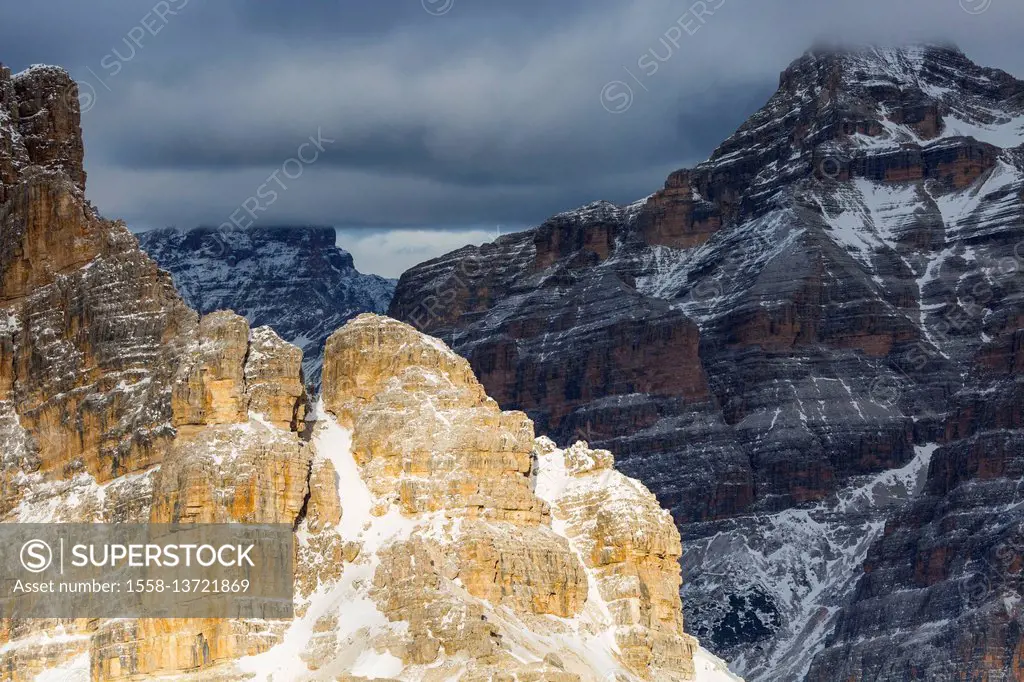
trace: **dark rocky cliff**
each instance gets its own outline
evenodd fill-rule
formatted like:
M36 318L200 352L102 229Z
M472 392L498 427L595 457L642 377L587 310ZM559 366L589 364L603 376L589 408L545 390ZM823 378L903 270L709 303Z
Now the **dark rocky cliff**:
M1017 484L1024 470L1024 446L1020 430L1024 307L1024 84L1004 72L978 67L953 47L808 52L782 73L778 93L700 166L671 174L662 190L627 208L600 202L553 218L536 229L458 251L413 268L400 281L389 313L444 339L469 359L490 393L506 408L524 409L557 441L584 439L620 453L618 467L642 480L671 508L684 535L688 626L752 680L1019 679L1020 623L1002 614L1022 558L1005 559L1005 546L1024 516ZM988 589L972 594L983 568Z

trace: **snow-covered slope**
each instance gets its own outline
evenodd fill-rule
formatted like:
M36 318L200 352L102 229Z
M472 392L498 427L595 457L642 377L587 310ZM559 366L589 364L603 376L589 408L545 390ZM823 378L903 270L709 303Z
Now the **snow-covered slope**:
M743 671L752 679L804 680L814 656L821 651L842 605L852 593L871 544L878 540L891 513L920 493L932 454L937 445L918 446L916 456L906 466L871 476L810 507L784 511L755 517L756 531L746 526L724 529L712 537L692 541L685 558L684 571L692 567L696 579L683 587L684 600L707 619L715 612L724 628L740 632L745 628L776 626L776 636L745 652L732 663L735 669ZM730 600L749 602L753 614L759 601L773 605L750 622L727 618Z

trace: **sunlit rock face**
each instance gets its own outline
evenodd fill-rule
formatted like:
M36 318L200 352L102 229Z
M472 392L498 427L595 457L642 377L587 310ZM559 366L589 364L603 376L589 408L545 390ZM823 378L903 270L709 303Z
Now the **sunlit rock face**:
M467 516L535 525L548 517L548 511L531 492L528 477L532 464L533 430L531 421L522 413L502 412L495 401L487 397L467 362L436 341L424 342L425 337L408 326L385 317L366 315L357 318L328 339L325 360L324 406L353 431L353 451L358 461L367 467L373 493L393 498L407 513L462 508Z
M1013 562L992 560L1024 513L1015 494L1021 462L1021 339L1024 315L1024 83L1003 71L978 66L952 46L919 46L897 49L811 50L781 73L778 91L702 164L673 173L655 194L625 207L599 202L555 216L536 228L421 263L402 275L389 314L445 341L466 358L502 409L525 411L543 434L566 446L580 437L616 453L618 469L643 481L672 512L683 535L687 626L752 680L944 679L939 673L980 677L1017 673L1018 628L1000 604L1014 598ZM964 597L963 587L994 573L982 597Z
M338 478L341 517L336 525L307 517L300 526L303 585L309 586L303 630L313 632L298 659L320 670L335 672L338 661L353 657L360 642L370 642L378 656L375 667L396 679L489 680L512 674L524 679L580 681L615 679L694 680L696 641L683 633L679 566L680 538L669 516L643 486L612 470L612 455L579 443L566 452L545 439L535 440L532 423L521 413L503 411L486 395L467 362L439 342L394 319L363 314L335 333L326 343L322 416L314 430L315 467L329 461ZM362 626L346 622L345 607L362 600L373 613ZM311 579L326 570L333 580L328 585ZM270 654L257 660L283 665ZM328 495L324 517L333 506Z
M295 529L296 618L291 621L212 619L8 619L0 624L0 677L17 682L45 673L49 679L130 680L169 676L183 680L304 679L443 681L631 682L735 679L683 631L677 530L646 488L612 470L612 455L579 443L567 451L534 436L533 423L522 412L504 412L485 392L469 365L441 342L389 318L365 314L342 327L326 345L323 401L308 405L301 351L264 326L252 330L245 318L225 310L199 316L180 300L168 276L144 254L123 224L103 220L85 200L77 110L65 106L75 86L61 70L46 67L14 76L0 71L0 522L281 523Z
M299 438L306 402L301 373L301 353L264 329L251 330L244 319L226 312L201 318L181 302L168 277L144 254L123 224L102 219L85 200L76 87L64 71L51 67L35 67L15 76L0 67L0 482L3 493L0 514L5 522L297 522L308 496L311 449ZM10 679L30 679L43 668L72 666L102 680L188 670L256 652L269 645L262 625L220 621L82 621L10 620L4 623L3 671Z

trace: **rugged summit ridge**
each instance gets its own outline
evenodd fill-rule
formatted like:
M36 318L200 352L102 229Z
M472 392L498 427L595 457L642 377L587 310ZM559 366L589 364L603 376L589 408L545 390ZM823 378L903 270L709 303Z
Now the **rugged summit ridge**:
M245 317L253 326L269 325L286 340L298 346L303 352L305 378L314 388L319 389L324 347L327 337L351 318L363 312L385 313L393 293L395 282L375 275L365 275L356 270L351 254L336 246L336 233L332 227L291 227L256 226L245 229L197 228L188 230L169 228L152 230L138 234L140 245L161 267L171 273L177 290L188 305L203 314L219 310L232 310Z
M307 398L299 380L298 353L264 329L250 330L244 319L226 312L201 319L180 300L167 276L142 251L123 223L103 220L84 199L79 122L75 84L60 68L35 67L12 78L0 69L0 92L4 92L2 138L16 143L9 155L0 154L0 167L8 169L0 189L0 321L0 519L7 522L122 522L237 521L294 523L306 495L311 451L296 433ZM179 620L58 621L16 618L3 621L1 665L11 680L30 679L44 669L58 667L103 680L194 668L197 660L213 666L260 644L253 631L231 621Z
M1012 669L1013 652L1019 644L1013 619L985 620L1013 584L1002 565L981 599L961 599L962 588L983 566L971 557L996 550L1021 519L1012 492L1022 459L1020 342L1024 320L1024 83L1001 71L979 67L953 47L812 50L784 70L774 96L702 164L672 173L662 190L627 208L598 203L550 219L536 229L458 251L413 268L400 281L389 313L447 341L472 364L490 394L506 408L526 410L544 434L566 444L579 435L619 453L618 468L644 481L673 512L685 539L688 627L711 641L751 680L894 680ZM954 527L969 512L977 542L968 544Z
M334 333L327 343L324 400L310 412L301 376L302 353L267 327L251 328L245 318L224 310L200 317L180 300L168 276L142 250L123 224L104 220L83 200L84 177L69 151L80 147L78 112L62 108L73 84L64 72L47 66L13 77L0 69L0 138L11 144L0 156L0 285L0 522L281 523L296 529L296 617L294 621L210 619L7 619L0 623L0 671L13 682L38 678L116 680L172 676L181 680L313 679L483 682L510 678L557 682L726 682L737 679L683 631L678 530L648 490L612 469L612 454L577 443L566 451L535 435L526 414L502 411L486 394L467 363L439 341L391 319L363 314ZM54 136L25 144L40 129Z
M0 185L14 184L21 174L32 167L63 171L79 190L84 191L86 175L83 166L84 149L78 127L78 87L65 71L57 67L41 65L34 66L12 77L10 69L0 64ZM6 201L6 195L0 193L0 203Z

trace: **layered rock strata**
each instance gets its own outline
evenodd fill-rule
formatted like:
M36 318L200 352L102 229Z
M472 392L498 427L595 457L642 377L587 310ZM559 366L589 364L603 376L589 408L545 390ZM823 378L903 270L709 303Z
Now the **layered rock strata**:
M1012 496L1019 446L1020 351L1024 225L1024 83L1003 72L978 66L952 46L922 46L900 49L812 50L783 71L777 93L702 164L671 174L662 190L628 207L599 202L554 217L535 229L463 249L410 269L400 281L389 313L443 339L468 360L503 408L524 410L553 440L565 445L580 437L617 452L619 469L642 480L671 509L685 540L687 625L756 680L855 679L903 680L913 669L982 676L1014 670L1013 653L995 654L977 642L995 640L1000 651L1016 652L1016 626L996 619L990 629L978 625L1001 600L996 589L978 603L958 603L953 595L981 564L950 524L969 508L978 525L999 529L1017 520ZM849 497L877 485L896 497L872 496L853 513ZM925 580L906 560L908 546L923 554ZM946 621L964 624L963 636L938 634ZM918 494L929 511L900 512ZM889 544L887 532L899 532L902 551Z

